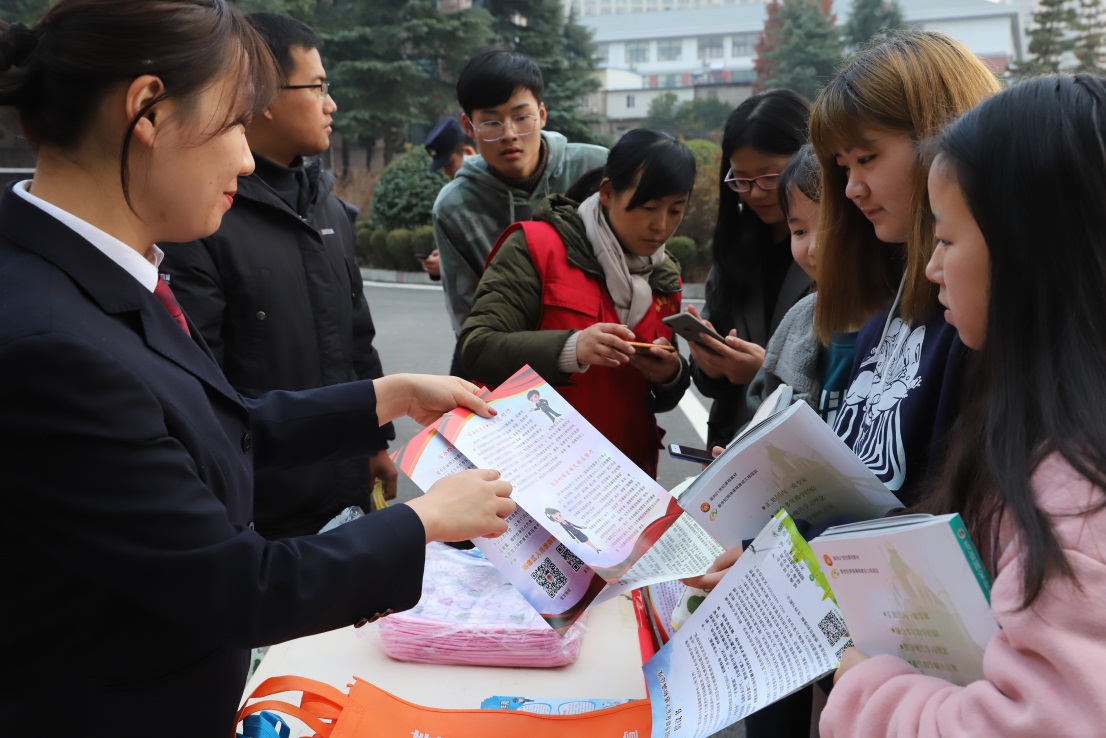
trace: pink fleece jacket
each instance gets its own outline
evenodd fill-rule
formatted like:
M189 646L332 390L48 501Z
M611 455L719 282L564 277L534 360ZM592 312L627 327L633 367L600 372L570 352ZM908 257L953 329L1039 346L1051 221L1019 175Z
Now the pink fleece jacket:
M1057 537L1077 580L1053 576L1029 609L1020 611L1024 551L1011 524L1001 528L998 571L991 594L992 613L1003 630L991 640L984 653L984 680L962 687L920 673L898 657L882 655L867 660L846 672L832 691L819 723L822 738L893 736L897 738L918 737L1088 738L1106 736L1106 510L1080 516L1087 506L1102 503L1106 492L1094 486L1055 454L1040 464L1031 481L1040 507L1051 516Z

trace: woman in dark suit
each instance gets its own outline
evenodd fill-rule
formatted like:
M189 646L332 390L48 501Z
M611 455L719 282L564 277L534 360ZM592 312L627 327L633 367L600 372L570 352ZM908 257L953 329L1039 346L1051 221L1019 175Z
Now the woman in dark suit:
M443 480L423 498L357 520L326 534L268 542L251 529L253 471L366 453L370 429L405 412L425 424L460 404L486 416L491 410L461 380L400 375L299 393L272 393L252 401L237 396L159 278L157 241L188 241L211 234L232 202L238 176L253 170L243 126L266 106L276 90L277 72L262 43L225 0L58 0L34 28L0 26L0 103L17 108L24 134L39 152L35 179L10 186L0 198L0 495L0 569L5 591L0 630L0 722L11 735L227 736L245 683L248 648L365 621L417 603L425 542L501 534L514 507L507 485L492 471L471 471Z

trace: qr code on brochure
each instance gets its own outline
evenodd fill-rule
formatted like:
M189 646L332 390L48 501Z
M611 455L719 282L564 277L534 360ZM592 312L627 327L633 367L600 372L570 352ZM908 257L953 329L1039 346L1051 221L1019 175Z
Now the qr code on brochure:
M855 645L851 637L846 643L841 646L836 652L836 658L839 663L845 650L852 647Z
M584 563L563 544L557 544L556 549L557 553L563 557L565 561L575 572L579 572Z
M553 561L546 557L540 563L532 572L531 576L550 598L554 598L559 590L564 587L568 580L567 576L559 569Z
M819 622L818 626L826 638L829 644L833 644L842 638L849 635L847 627L840 615L835 611L831 611Z

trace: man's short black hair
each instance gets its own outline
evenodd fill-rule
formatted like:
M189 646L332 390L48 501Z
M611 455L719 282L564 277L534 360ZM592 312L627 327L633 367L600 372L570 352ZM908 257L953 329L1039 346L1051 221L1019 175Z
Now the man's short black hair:
M322 48L322 40L311 27L296 19L286 15L268 12L255 12L247 15L250 24L257 30L272 53L283 74L285 82L295 70L295 61L292 56L292 49L298 47L310 50Z
M505 103L521 88L530 91L538 102L542 102L543 82L541 71L532 59L522 54L490 48L476 53L466 64L461 72L456 86L458 101L462 109L471 120L473 110L492 108Z

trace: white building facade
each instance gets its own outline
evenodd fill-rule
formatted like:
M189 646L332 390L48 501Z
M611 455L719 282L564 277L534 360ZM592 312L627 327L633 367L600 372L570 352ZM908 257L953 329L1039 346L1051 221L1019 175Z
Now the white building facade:
M735 106L751 94L757 43L766 17L765 4L749 2L726 4L727 0L685 0L705 7L649 12L612 11L579 18L579 22L593 30L601 88L585 102L589 112L607 118L606 132L617 135L638 125L648 115L649 103L661 94L672 93L681 101L705 97L715 97ZM962 42L999 74L1023 58L1022 8L1018 4L975 0L899 0L905 21L914 27L945 32ZM836 0L833 11L839 26L847 20L850 1ZM616 4L621 8L655 0L573 0L579 2Z

